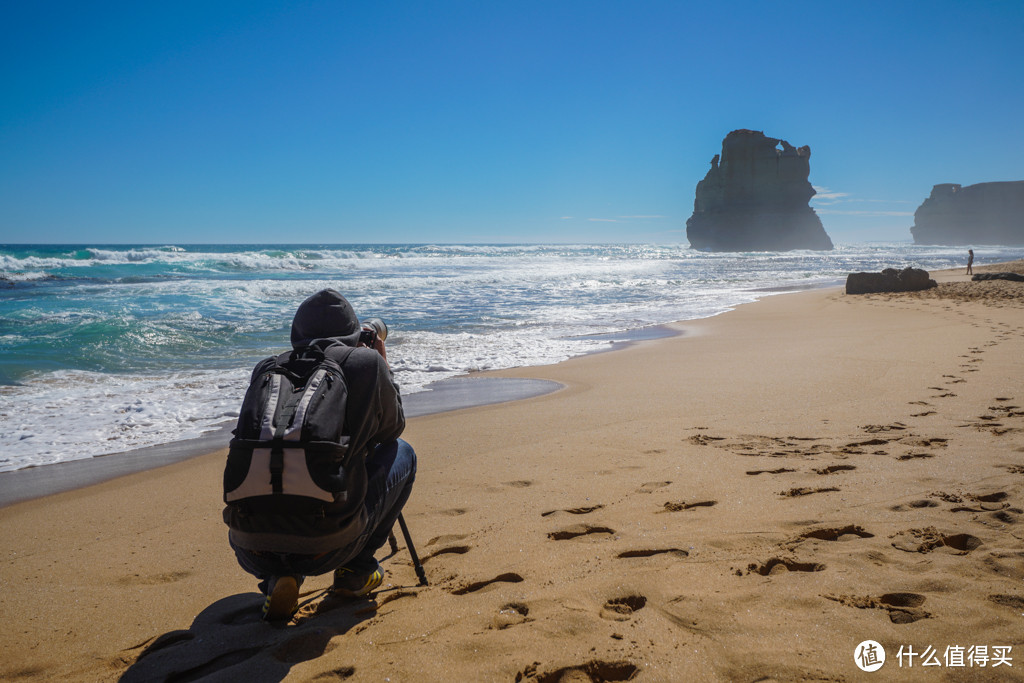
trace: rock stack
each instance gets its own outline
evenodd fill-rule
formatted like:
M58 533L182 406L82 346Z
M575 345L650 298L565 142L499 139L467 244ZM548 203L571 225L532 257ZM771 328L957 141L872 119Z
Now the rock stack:
M796 148L784 140L771 138L758 131L737 130L728 134L723 141L721 155L714 155L709 172L697 185L693 213L687 222L687 238L693 248L714 251L773 251L799 249L831 250L833 245L817 215L808 203L815 192L808 180L810 151L808 146Z
M915 212L915 223L911 230L915 244L958 245L980 244L1003 245L1024 245L1024 181L981 183L964 187L958 184L934 184L931 194Z

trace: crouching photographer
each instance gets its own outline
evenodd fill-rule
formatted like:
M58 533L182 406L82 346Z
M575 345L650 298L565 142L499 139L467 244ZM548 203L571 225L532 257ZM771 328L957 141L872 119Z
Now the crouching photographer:
M259 579L259 588L265 595L263 617L268 620L288 620L297 609L299 589L305 576L334 573L332 591L347 597L367 596L383 582L383 573L374 553L384 545L411 491L416 471L416 455L409 444L398 438L406 427L401 398L386 359L387 326L378 318L360 323L348 301L334 289L324 289L305 300L296 311L291 330L292 350L260 362L254 370L231 443L224 475L224 519L229 528L229 541L242 568Z

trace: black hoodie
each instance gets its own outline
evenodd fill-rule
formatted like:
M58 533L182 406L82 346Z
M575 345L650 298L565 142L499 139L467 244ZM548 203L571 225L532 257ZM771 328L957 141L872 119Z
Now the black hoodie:
M278 520L248 515L231 504L224 509L224 519L230 528L230 537L235 544L248 550L317 554L344 547L364 531L366 519L363 508L366 490L365 463L376 445L396 439L404 431L405 422L400 393L385 359L373 349L358 346L361 326L349 302L335 290L326 288L306 299L299 307L292 322L291 339L293 348L298 349L314 345L324 348L326 356L340 363L348 393L345 423L350 438L348 454L358 456L350 458L346 476L360 480L361 484L346 501L328 506L326 518L308 519L301 515ZM278 360L272 357L261 362L252 373L254 378L266 364Z
M326 355L337 360L347 355L344 349L329 349L330 345L340 342L343 346L356 347L341 363L348 391L348 408L346 418L350 436L350 450L368 457L371 449L378 444L396 439L404 431L405 422L400 393L386 362L375 350L358 346L361 326L349 302L334 289L324 289L309 297L299 307L292 322L291 339L293 348L299 349L313 344L326 348Z

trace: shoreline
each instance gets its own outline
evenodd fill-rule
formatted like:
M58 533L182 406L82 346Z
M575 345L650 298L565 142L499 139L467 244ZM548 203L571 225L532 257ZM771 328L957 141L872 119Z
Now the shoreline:
M120 477L184 461L226 448L234 422L230 419L202 436L82 459L29 467L0 473L0 509L18 503L90 486ZM462 375L431 383L426 390L409 394L403 398L407 419L440 413L534 398L563 388L556 382L528 377L501 377L504 373L546 366L524 366ZM611 339L609 347L589 352L581 357L618 351L634 344L683 334L682 328L689 323L716 317L772 296L843 288L844 281L822 283L786 285L750 290L766 295L704 318L687 319L616 332L587 335L584 339ZM962 268L930 273L948 279L961 274ZM979 265L976 269L993 271L1011 262Z
M101 483L126 475L157 468L198 457L227 447L235 423L231 420L198 437L70 461L28 467L0 473L0 508L26 501ZM540 379L494 377L487 371L439 380L430 384L426 390L408 394L402 398L407 419L440 413L528 399L560 390L561 384ZM589 339L613 339L608 347L591 353L605 353L619 350L638 342L673 336L679 333L665 324L631 330L593 335Z
M386 579L372 600L342 602L325 593L331 577L308 577L300 610L290 623L275 628L260 621L255 581L237 567L219 518L223 450L157 469L0 509L0 611L19 628L0 631L0 677L87 681L188 680L208 676L234 680L379 680L384 671L393 680L851 680L860 675L853 661L857 644L871 638L884 646L894 676L899 647L963 647L1009 648L1013 666L970 673L1012 677L1024 656L1019 617L1024 609L1024 389L1019 370L1024 348L1024 284L1004 282L969 283L961 273L939 274L940 289L921 293L851 296L829 289L768 297L720 315L673 326L686 334L639 344L619 353L580 356L555 365L496 371L494 377L543 379L565 387L532 399L412 418L404 435L420 457L416 485L404 513L430 583L419 587L406 550L380 557Z
M199 437L71 461L29 467L0 473L0 508L26 501L105 482L125 475L142 472L185 461L227 448L235 422L228 421ZM468 408L526 399L559 390L560 384L543 380L464 376L436 382L430 390L403 396L407 419Z
M197 437L82 459L29 467L0 473L0 509L10 505L102 483L118 477L184 461L226 448L234 423L231 419L217 428ZM547 366L523 366L468 374L432 382L426 389L403 397L407 419L440 413L534 398L563 388L558 383L529 377L502 377L500 373ZM687 319L616 332L587 335L583 339L611 339L609 347L589 352L580 357L618 351L634 344L683 334L682 328L689 323L716 317L769 297L843 288L844 281L826 283L783 285L750 290L764 295L754 301L736 305L723 312L700 318ZM961 269L932 272L932 276L943 274L946 278L956 276ZM976 267L993 270L1004 264L996 263Z

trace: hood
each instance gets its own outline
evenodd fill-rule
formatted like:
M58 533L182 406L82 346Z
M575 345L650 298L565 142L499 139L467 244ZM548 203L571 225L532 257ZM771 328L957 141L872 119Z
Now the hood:
M358 319L351 305L341 294L332 289L324 289L306 299L298 308L292 323L291 334L291 341L293 348L301 348L309 345L316 339L328 338L340 341L349 346L357 346L361 327Z

